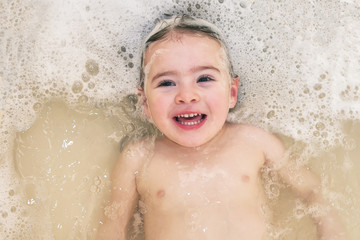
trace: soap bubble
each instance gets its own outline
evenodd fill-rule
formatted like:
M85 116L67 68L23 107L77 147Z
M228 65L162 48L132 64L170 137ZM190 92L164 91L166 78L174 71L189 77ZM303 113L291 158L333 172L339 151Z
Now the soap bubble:
M82 91L83 87L83 86L82 82L78 81L75 81L73 84L72 88L72 92L75 93L80 93Z
M89 74L93 76L96 76L99 72L99 67L98 63L94 60L90 60L92 59L88 60L87 61L85 65L88 75Z

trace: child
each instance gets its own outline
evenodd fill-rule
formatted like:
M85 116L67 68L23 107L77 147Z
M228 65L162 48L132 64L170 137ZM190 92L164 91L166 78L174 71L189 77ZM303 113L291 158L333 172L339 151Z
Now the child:
M266 239L266 230L265 196L261 183L260 170L265 164L277 171L285 183L289 184L308 204L325 204L320 195L320 185L318 179L304 168L292 173L290 164L285 157L283 145L278 138L259 128L244 124L231 124L226 122L229 109L236 105L239 81L234 73L225 44L217 28L211 24L202 20L183 15L160 21L147 39L142 58L142 82L138 88L145 115L163 134L153 142L145 139L131 144L124 149L114 169L112 179L112 204L106 209L114 211L106 213L106 219L99 230L99 239L126 239L128 224L139 201L143 202L144 231L147 240L223 239L232 240L255 240ZM329 210L316 219L320 238L328 240L344 239L340 230L340 225L333 211Z

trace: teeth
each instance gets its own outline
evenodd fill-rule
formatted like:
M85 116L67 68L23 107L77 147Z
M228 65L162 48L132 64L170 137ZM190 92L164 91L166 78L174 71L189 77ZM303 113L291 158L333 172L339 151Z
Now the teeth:
M183 114L175 116L178 118L182 117L180 118L192 118L198 116L202 116L202 114L198 113L191 113L187 114ZM189 122L182 122L178 120L179 123L183 125L189 125L187 126L194 125L198 124L204 120L203 118L197 121Z
M180 122L181 124L186 125L193 125L198 124L203 120L199 120L195 122Z
M177 115L177 117L185 117L183 118L195 117L200 115L202 114L196 113L192 113L188 114L185 114Z

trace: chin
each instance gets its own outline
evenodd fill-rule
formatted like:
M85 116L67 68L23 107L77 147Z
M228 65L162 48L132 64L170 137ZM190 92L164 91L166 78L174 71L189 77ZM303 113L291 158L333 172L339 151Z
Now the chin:
M187 143L183 144L181 143L177 143L180 145L184 147L191 148L195 148L201 146L202 144L191 143Z
M205 141L188 141L184 140L186 141L176 140L170 140L172 141L179 145L183 147L192 148L199 147L205 144L207 142Z

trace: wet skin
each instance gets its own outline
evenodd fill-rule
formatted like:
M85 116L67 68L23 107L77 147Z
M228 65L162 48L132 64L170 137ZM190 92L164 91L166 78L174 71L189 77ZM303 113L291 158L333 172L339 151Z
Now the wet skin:
M154 140L144 139L127 146L115 165L112 176L112 201L113 214L106 217L99 231L98 239L126 239L128 225L138 203L144 218L145 235L147 240L222 239L236 240L240 239L255 240L265 239L267 216L264 193L260 178L260 171L264 164L278 172L283 181L308 203L326 205L322 198L318 179L305 168L294 169L284 156L284 147L279 139L266 131L250 125L225 123L229 109L236 104L238 83L238 79L230 79L220 44L213 39L200 35L183 33L171 35L150 45L145 55L145 87L138 90L147 116L164 135ZM336 215L329 211L328 214L317 218L319 232L323 239L332 240L341 239Z

